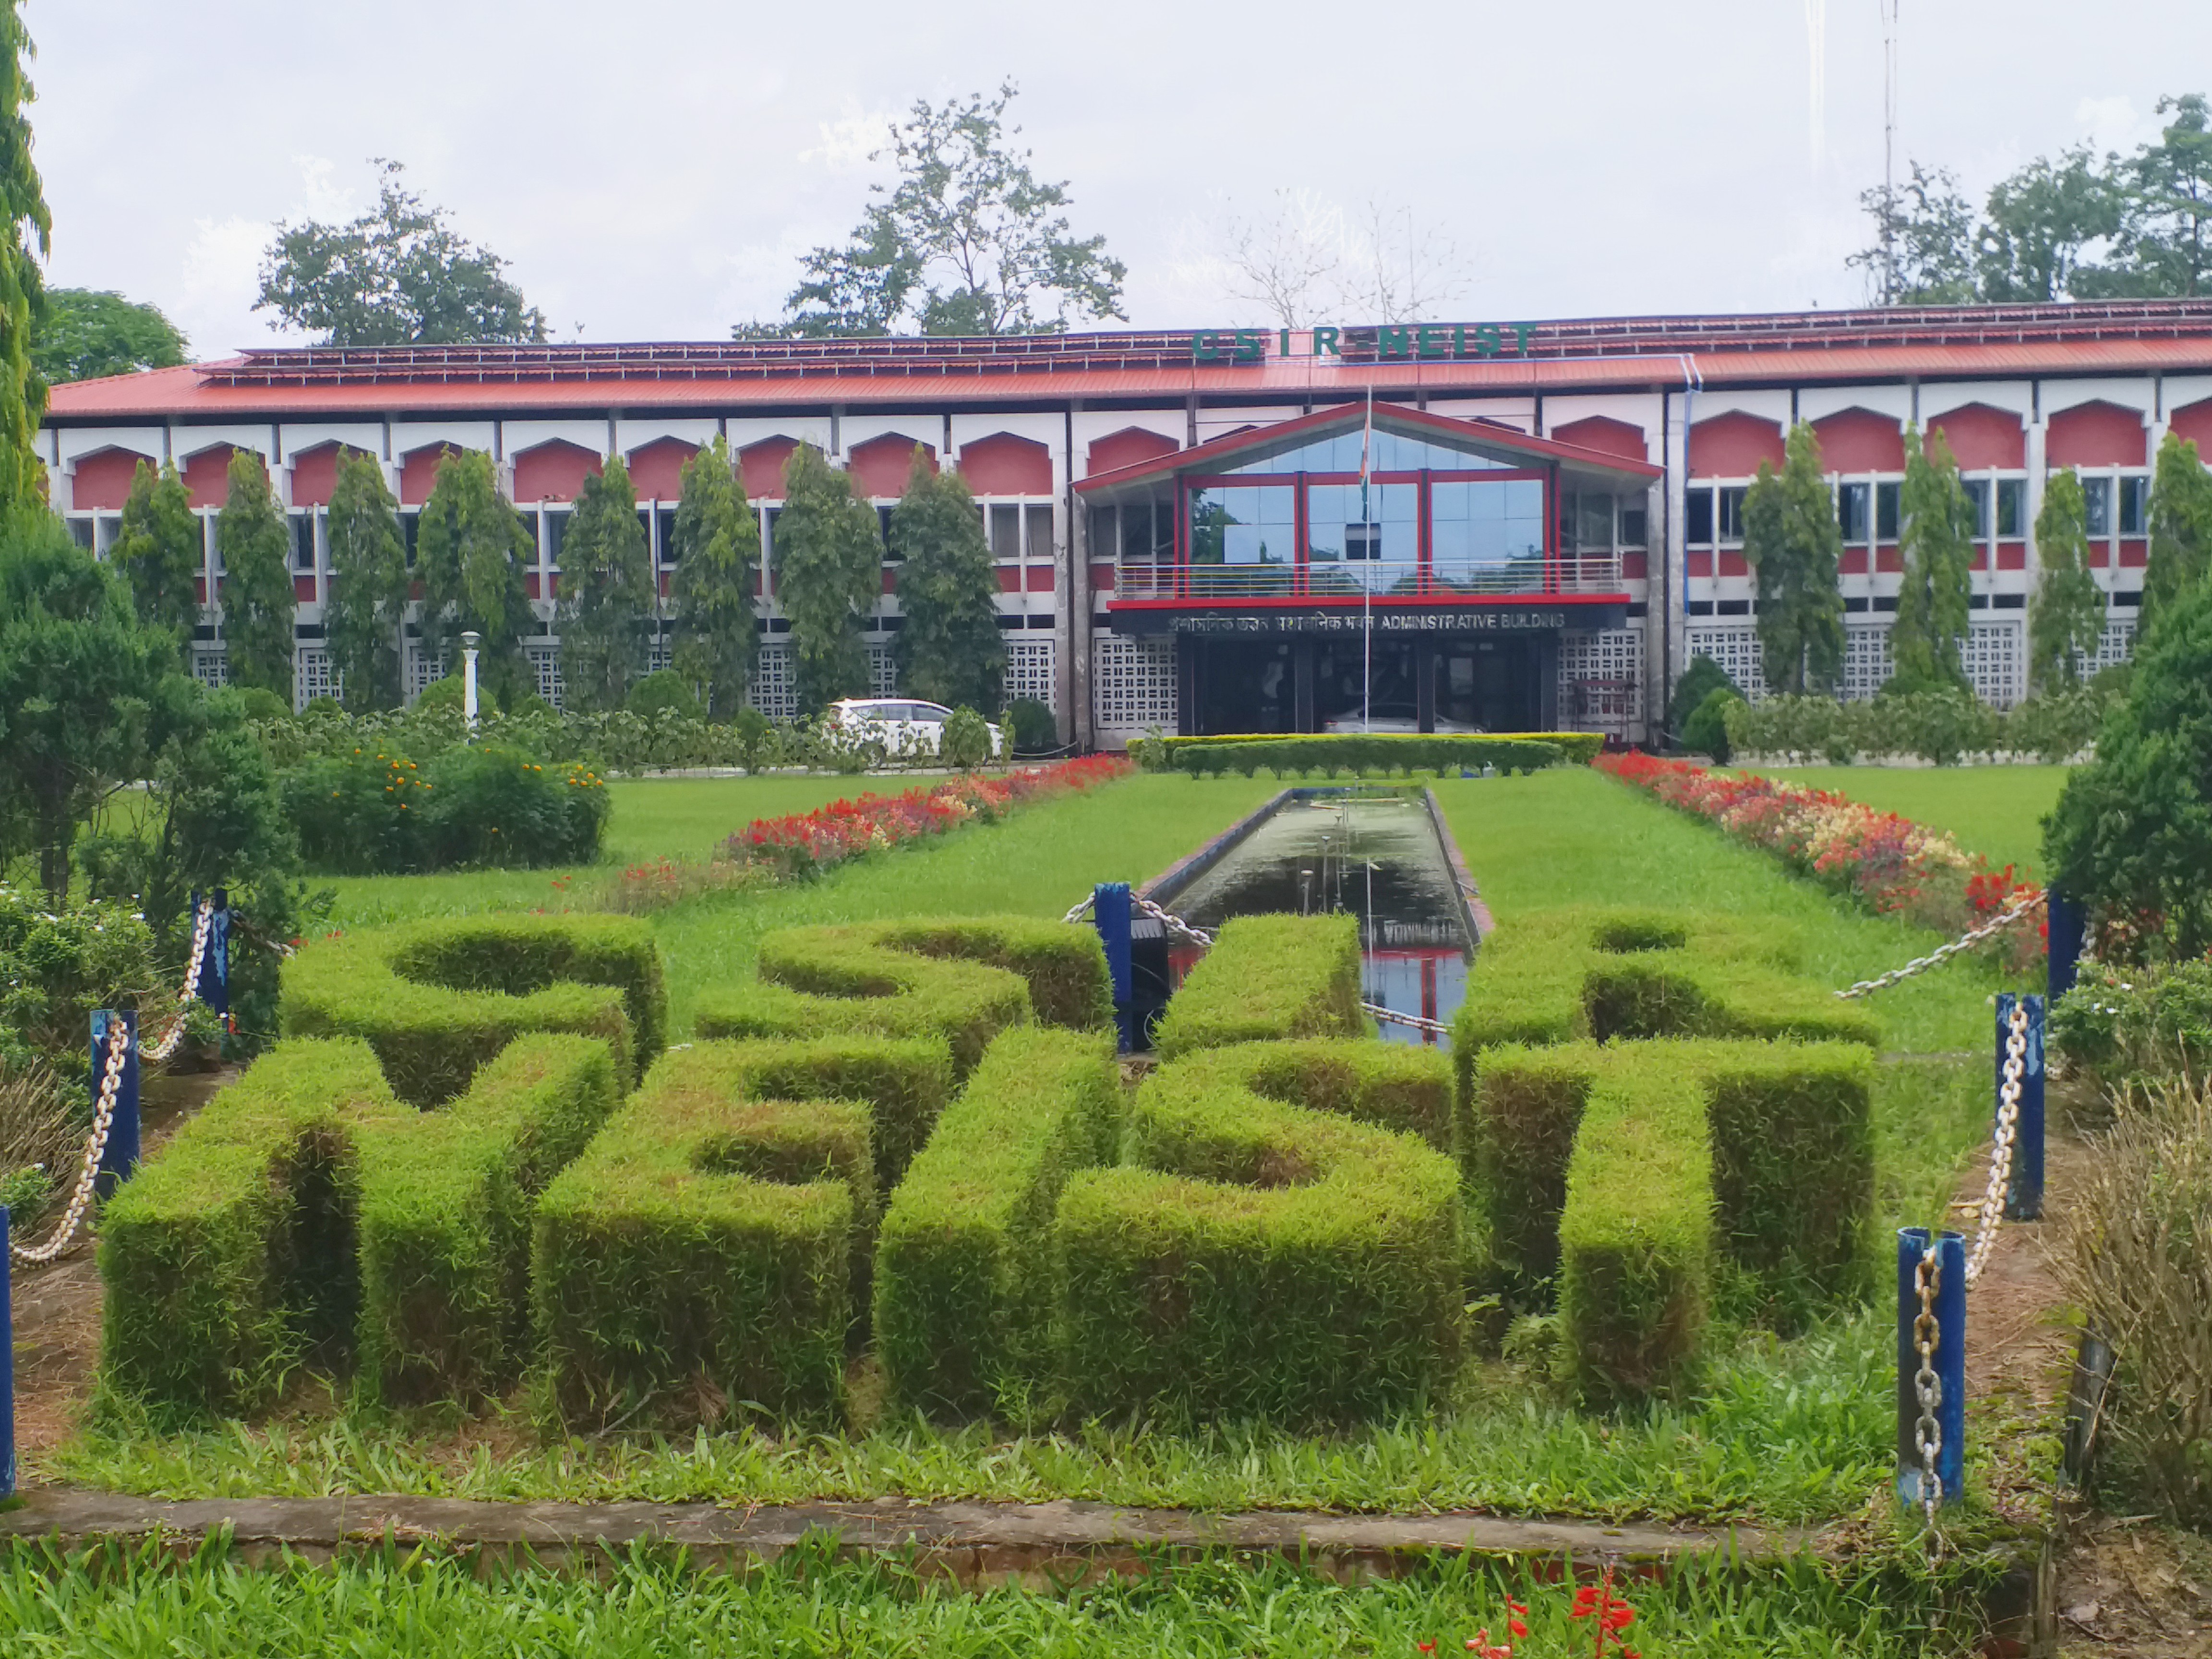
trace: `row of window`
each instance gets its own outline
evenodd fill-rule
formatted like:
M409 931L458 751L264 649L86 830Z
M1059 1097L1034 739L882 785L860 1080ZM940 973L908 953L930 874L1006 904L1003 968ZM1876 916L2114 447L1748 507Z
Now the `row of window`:
M1834 487L1838 526L1847 546L1896 542L1900 530L1900 482L1846 481ZM2082 477L2088 535L2137 537L2146 533L2150 482L2148 475ZM2026 478L1962 478L1974 540L2023 538L2028 532ZM1686 542L1694 547L1739 543L1743 539L1742 509L1747 486L1697 486L1686 493Z

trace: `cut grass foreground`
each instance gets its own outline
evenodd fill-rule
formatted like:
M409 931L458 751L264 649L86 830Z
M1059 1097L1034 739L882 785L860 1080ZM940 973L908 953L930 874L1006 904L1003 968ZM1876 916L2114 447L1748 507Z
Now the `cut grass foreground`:
M1474 1366L1434 1416L1318 1439L1259 1428L1180 1436L1118 1422L1027 1437L877 1419L842 1435L742 1435L536 1443L519 1399L510 1417L388 1419L362 1410L300 1410L268 1424L156 1437L119 1412L40 1462L39 1477L167 1497L389 1492L492 1498L697 1499L988 1496L1029 1502L1063 1496L1207 1509L1297 1506L1367 1510L1480 1507L1506 1512L1806 1521L1850 1511L1884 1480L1893 1451L1887 1322L1865 1311L1788 1343L1747 1334L1682 1402L1604 1420L1554 1405L1539 1378L1504 1365ZM1272 793L1267 783L1142 776L837 872L815 884L702 902L666 914L658 924L674 991L748 972L762 933L796 922L1012 909L1056 915L1097 879L1149 876ZM1859 916L1753 853L1590 772L1441 785L1455 832L1504 926L1517 909L1572 901L1692 904L1794 925L1805 934L1808 970L1830 985L1869 975L1925 949L1929 939L1897 922ZM1989 971L1955 965L1884 994L1875 1005L1897 1048L1975 1055L1885 1066L1876 1100L1878 1231L1935 1218L1985 1127Z
M2055 805L2070 768L2050 764L1925 769L1860 766L1757 769L1761 775L1828 791L1949 833L1964 850L1983 854L1999 867L2011 862L2024 878L2040 879L2042 819Z
M480 1659L544 1654L605 1659L719 1654L1001 1656L1231 1659L1258 1654L1311 1659L1463 1652L1480 1630L1508 1643L1508 1598L1528 1607L1528 1654L1589 1651L1591 1632L1571 1617L1573 1591L1534 1570L1441 1560L1398 1578L1344 1585L1279 1562L1206 1561L1056 1591L1006 1588L974 1595L899 1563L840 1563L825 1543L748 1574L701 1573L642 1553L615 1559L599 1577L483 1568L465 1559L395 1550L331 1567L291 1559L268 1570L243 1567L215 1549L177 1563L156 1543L73 1557L28 1545L0 1553L0 1626L22 1659L118 1659L151 1653L347 1655L352 1659ZM1922 1651L1929 1630L1924 1593L1895 1571L1794 1559L1748 1570L1697 1562L1671 1570L1662 1583L1622 1583L1637 1614L1625 1638L1647 1653L1717 1659L1886 1658Z

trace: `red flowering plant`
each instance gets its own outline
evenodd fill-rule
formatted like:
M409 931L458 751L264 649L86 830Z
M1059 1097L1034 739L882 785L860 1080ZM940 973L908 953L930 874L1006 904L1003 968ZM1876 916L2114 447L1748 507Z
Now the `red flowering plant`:
M1621 1633L1636 1618L1635 1609L1626 1600L1613 1593L1614 1569L1608 1565L1599 1584L1582 1586L1577 1592L1570 1617L1577 1620L1589 1620L1595 1637L1592 1659L1604 1659L1608 1651L1619 1654L1620 1659L1639 1659L1638 1650L1628 1645Z
M1714 823L1729 836L1772 854L1790 867L1880 914L1896 914L1940 933L1958 934L1993 918L2040 890L2016 878L2013 866L1994 870L1982 854L1966 853L1948 835L1834 793L1755 776L1729 776L1691 763L1632 751L1596 757L1591 764L1678 810ZM2009 972L2027 972L2040 960L2045 942L2038 931L2021 927L1998 936L1990 945Z

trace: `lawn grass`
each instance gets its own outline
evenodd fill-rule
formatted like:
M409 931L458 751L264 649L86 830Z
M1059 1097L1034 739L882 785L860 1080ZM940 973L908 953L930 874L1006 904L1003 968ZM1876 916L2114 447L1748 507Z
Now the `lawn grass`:
M22 1659L114 1659L148 1653L345 1655L359 1659L557 1655L623 1659L699 1655L930 1655L934 1659L999 1659L1015 1654L1091 1659L1312 1659L1462 1652L1480 1629L1507 1643L1508 1597L1528 1608L1528 1654L1589 1651L1590 1631L1571 1617L1574 1587L1550 1581L1549 1561L1516 1567L1442 1558L1400 1577L1345 1584L1279 1560L1209 1559L1060 1589L1000 1588L973 1594L904 1561L839 1561L825 1540L748 1573L707 1572L647 1551L611 1557L600 1574L504 1569L447 1553L391 1548L331 1566L290 1557L270 1567L244 1567L216 1548L178 1560L158 1542L70 1554L47 1545L16 1545L0 1553L0 1626ZM1880 1571L1795 1558L1774 1564L1684 1563L1659 1582L1623 1581L1636 1620L1624 1635L1645 1653L1731 1659L1844 1655L1877 1659L1921 1652L1929 1632L1926 1600Z
M1858 766L1758 769L1759 775L1839 793L1881 811L1892 811L1929 826L1950 832L1962 848L1983 854L1996 866L2012 863L2021 876L2039 880L2043 818L2055 805L2070 768L2050 764L1937 768Z

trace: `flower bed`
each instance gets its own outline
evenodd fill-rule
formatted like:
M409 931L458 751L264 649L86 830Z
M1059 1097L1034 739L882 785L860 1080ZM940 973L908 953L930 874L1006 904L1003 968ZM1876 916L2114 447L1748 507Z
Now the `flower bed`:
M1018 806L1115 781L1134 770L1130 762L1120 756L1100 755L991 775L969 775L890 796L872 793L829 803L808 812L756 820L725 843L723 858L769 866L781 877L809 877L863 854L938 836L969 822L994 822Z
M2016 878L2012 864L1995 869L1983 855L1961 850L1950 836L1837 794L1755 776L1731 776L1684 762L1632 751L1597 757L1591 764L1686 813L1708 820L1730 836L1772 854L1796 872L1864 904L1877 914L1900 914L1916 924L1948 935L1964 933L2039 890ZM2041 958L2045 927L2011 929L1996 942L2008 969L2025 972Z

